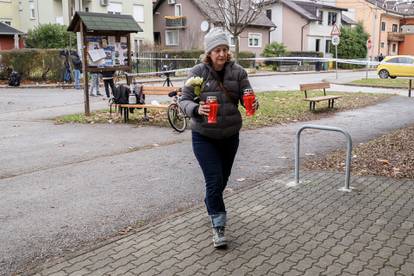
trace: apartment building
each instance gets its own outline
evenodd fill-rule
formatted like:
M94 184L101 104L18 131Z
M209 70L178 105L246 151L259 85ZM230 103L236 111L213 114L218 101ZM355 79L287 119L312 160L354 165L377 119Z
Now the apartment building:
M348 9L335 7L337 6L323 4L311 1L274 0L267 2L266 14L275 24L277 28L271 32L271 41L282 43L291 51L313 51L322 52L328 55L331 42L331 33L334 23L338 26L355 24L355 22L342 14Z
M355 20L362 23L366 32L368 32L373 45L368 54L371 58L375 58L380 54L384 55L407 54L414 55L414 6L410 3L405 3L396 1L374 0L336 0L336 5L340 7L347 8L352 13Z
M132 15L143 30L143 32L132 34L132 46L134 50L138 50L143 43L153 44L153 28L152 1L148 0L0 0L0 20L7 23L10 22L13 27L19 28L22 32L26 33L31 29L41 24L56 23L64 25L68 25L76 11L80 11L102 13L116 13Z

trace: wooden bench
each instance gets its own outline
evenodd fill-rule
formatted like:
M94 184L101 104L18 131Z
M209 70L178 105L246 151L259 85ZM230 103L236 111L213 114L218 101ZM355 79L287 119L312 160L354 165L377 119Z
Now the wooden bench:
M329 83L309 83L307 84L300 84L300 90L304 92L305 96L304 101L308 101L309 103L309 107L311 111L315 111L316 102L328 101L328 108L333 108L334 106L334 101L337 99L341 98L341 96L334 95L328 96L326 94L326 89L331 87ZM323 89L323 96L320 96L308 98L307 91L312 90L321 90L319 89Z
M114 107L117 108L123 117L124 121L124 123L127 123L129 119L129 113L130 109L136 109L136 108L140 109L144 108L144 120L148 120L147 111L148 108L164 109L168 109L169 104L150 104L144 103L146 104L114 104ZM179 91L182 89L175 87L152 86L143 86L142 91L144 95L168 95L170 92Z

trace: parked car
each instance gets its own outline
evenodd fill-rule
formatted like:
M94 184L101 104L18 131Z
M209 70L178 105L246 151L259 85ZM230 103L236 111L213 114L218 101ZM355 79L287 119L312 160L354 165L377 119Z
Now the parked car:
M382 62L378 65L377 70L378 75L381 79L385 79L389 77L393 79L397 77L414 77L414 56L400 55L395 56L388 56L384 58Z

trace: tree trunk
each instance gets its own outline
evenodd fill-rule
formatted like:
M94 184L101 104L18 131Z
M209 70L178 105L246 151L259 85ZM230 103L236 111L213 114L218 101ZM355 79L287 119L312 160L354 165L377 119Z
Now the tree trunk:
M235 42L235 49L234 58L236 63L238 63L239 59L239 38L238 36L234 36Z

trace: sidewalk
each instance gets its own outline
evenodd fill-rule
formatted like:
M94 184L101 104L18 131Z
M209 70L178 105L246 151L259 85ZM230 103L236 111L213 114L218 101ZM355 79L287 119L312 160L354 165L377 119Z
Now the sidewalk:
M212 247L210 226L203 205L191 210L169 218L119 239L45 266L35 275L246 275L413 275L414 265L414 180L396 180L379 177L352 177L352 186L356 188L351 194L336 190L344 185L344 174L321 172L314 172L303 175L304 184L293 188L286 187L286 183L292 180L292 173L271 178L254 187L236 193L228 192L226 197L229 219L227 231L230 242L228 250L216 250Z

